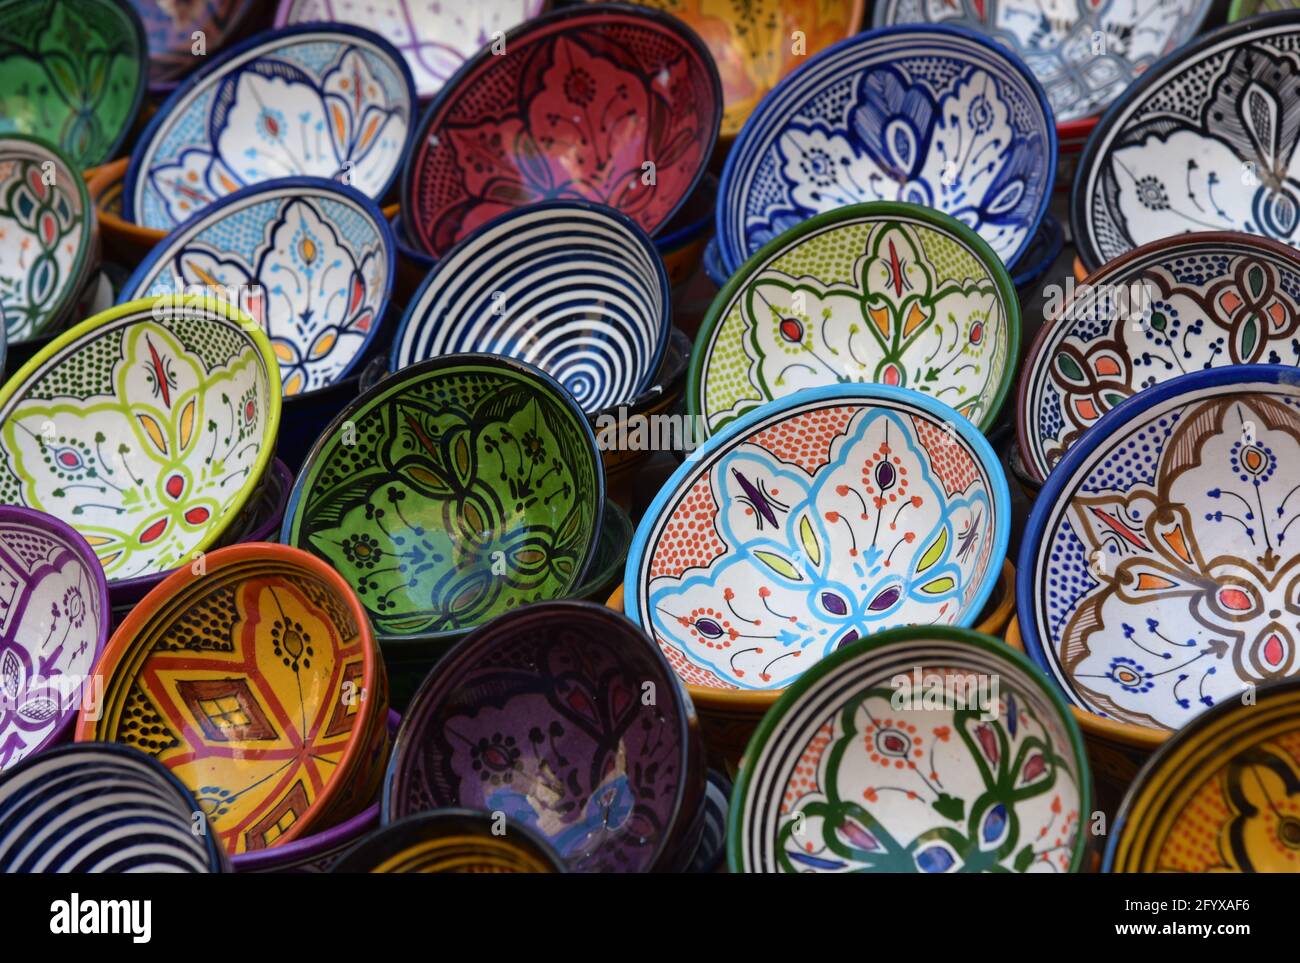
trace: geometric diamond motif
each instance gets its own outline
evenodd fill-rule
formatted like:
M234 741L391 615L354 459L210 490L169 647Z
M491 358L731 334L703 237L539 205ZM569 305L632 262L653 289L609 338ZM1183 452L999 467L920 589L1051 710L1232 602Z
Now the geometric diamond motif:
M244 679L228 678L212 680L178 680L177 685L178 693L209 740L224 742L276 740L278 734Z
M245 833L246 847L248 851L268 848L290 828L307 809L309 805L308 797L302 782L297 781L286 795L254 825Z

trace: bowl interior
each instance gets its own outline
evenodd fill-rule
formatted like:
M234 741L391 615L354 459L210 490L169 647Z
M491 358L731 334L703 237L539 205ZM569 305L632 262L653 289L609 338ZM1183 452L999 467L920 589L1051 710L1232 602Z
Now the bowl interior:
M749 262L712 304L693 353L689 411L703 416L699 427L711 434L766 402L810 387L848 382L870 382L913 388L947 403L971 421L987 428L995 421L1011 379L1012 346L1019 343L1019 304L1001 263L977 237L952 221L941 221L931 213L892 204L861 205L818 217L778 238Z
M396 337L390 361L391 371L420 360L460 352L484 352L516 358L541 368L563 385L587 413L630 402L653 383L668 339L671 305L662 260L644 232L629 220L590 205L558 201L509 213L479 230L440 261L409 308Z
M684 682L705 688L748 691L781 689L838 647L886 628L912 624L973 624L997 581L1008 538L1009 500L1005 479L989 446L970 424L909 391L870 385L813 389L748 415L698 450L665 485L641 522L628 560L624 595L629 617L655 638Z
M55 340L12 379L0 395L0 501L35 508L69 521L95 550L111 582L174 568L218 539L259 486L271 458L279 412L278 379L263 338L245 329L231 309L215 301L169 299L133 302L93 317Z
M1064 872L1078 869L1089 838L1081 826L1090 811L1089 773L1078 728L1032 667L993 638L968 633L918 628L863 644L819 665L773 708L751 742L733 800L728 849L733 872Z
M342 413L310 453L297 481L280 540L315 553L339 571L356 590L378 634L385 637L456 633L530 601L563 596L582 578L598 536L604 481L594 438L584 416L564 390L534 369L482 355L460 355L417 364L383 380Z

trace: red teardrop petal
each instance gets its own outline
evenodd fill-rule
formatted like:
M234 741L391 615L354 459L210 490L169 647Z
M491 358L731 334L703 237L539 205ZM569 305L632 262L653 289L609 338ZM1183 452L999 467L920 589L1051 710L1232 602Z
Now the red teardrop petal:
M196 507L187 511L184 516L185 520L192 525L197 525L206 521L210 516L210 512L205 507Z
M165 484L165 490L170 497L174 499L178 499L184 491L184 480L180 475L176 474L168 478Z
M163 533L167 526L167 519L161 519L148 527L140 536L140 542L143 544L148 544L160 537Z

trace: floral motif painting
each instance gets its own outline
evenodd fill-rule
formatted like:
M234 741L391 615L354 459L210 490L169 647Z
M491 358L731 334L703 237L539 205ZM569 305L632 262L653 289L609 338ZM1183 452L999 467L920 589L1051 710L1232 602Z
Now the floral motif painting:
M290 175L320 177L348 183L370 198L381 197L395 177L404 155L415 105L409 77L399 55L378 36L358 28L315 26L281 30L251 48L232 51L207 66L200 81L177 91L161 109L133 152L123 195L124 217L141 226L170 230L216 200L247 186Z

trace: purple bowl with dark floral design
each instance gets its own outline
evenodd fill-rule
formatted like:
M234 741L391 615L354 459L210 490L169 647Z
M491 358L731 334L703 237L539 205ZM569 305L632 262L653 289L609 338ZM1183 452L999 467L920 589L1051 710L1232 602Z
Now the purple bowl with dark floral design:
M384 826L413 813L452 806L495 813L542 833L572 872L631 872L681 869L694 855L703 825L699 817L706 778L695 710L659 648L622 614L592 603L570 600L534 604L510 612L474 631L435 667L413 699L398 734L385 782L381 810Z

